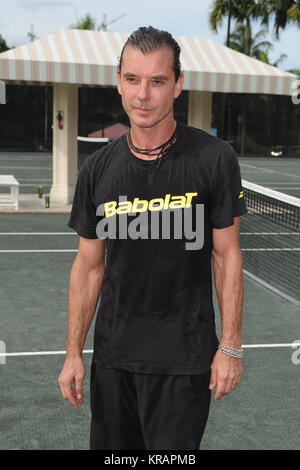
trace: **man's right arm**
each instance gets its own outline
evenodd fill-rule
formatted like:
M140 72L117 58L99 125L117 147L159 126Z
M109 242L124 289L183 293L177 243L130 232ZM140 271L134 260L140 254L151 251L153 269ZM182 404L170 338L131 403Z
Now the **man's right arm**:
M85 369L82 357L83 348L88 331L93 318L102 285L105 266L105 248L106 244L105 240L97 239L87 239L80 237L79 247L78 252L72 267L70 275L69 292L68 333L66 351L66 357L64 365L58 380L63 397L68 400L76 408L78 408L78 404L82 402L83 394L83 382L85 374Z

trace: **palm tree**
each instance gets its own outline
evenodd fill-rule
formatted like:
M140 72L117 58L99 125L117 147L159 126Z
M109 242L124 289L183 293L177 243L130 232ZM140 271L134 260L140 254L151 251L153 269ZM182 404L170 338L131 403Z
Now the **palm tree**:
M72 30L73 29L90 30L95 30L96 28L96 20L88 13L78 21L75 25L71 25Z
M292 70L288 70L288 72L299 76L300 78L300 70L298 69L290 69Z
M286 28L287 24L291 23L296 24L300 27L300 0L259 0L259 4L262 5L262 9L266 12L261 18L263 24L269 26L270 18L274 17L274 24L275 36L278 40L280 30Z
M300 26L300 2L299 0L295 2L294 1L294 5L288 9L287 14L288 18Z
M0 33L0 53L5 51L8 50L9 50L9 46L7 44L5 40Z
M259 51L259 55L257 58L263 62L272 66L277 67L287 58L287 55L285 54L280 54L280 56L276 61L271 63L269 57L269 51L268 49L264 51Z
M273 46L272 42L266 41L258 41L267 35L267 30L264 29L257 32L253 38L250 27L250 51L249 55L267 64L277 67L287 58L287 54L281 54L279 58L273 63L270 62L269 53ZM241 24L238 24L233 32L230 36L230 48L242 53L245 53L246 46L245 43L245 26Z
M272 17L274 21L275 38L278 39L280 30L285 28L290 23L298 25L300 28L300 0L231 0L231 15L237 22L246 26L246 39L245 43L246 47L245 52L249 55L247 51L249 46L247 38L249 38L250 32L250 25L252 20L260 20L261 24L268 27ZM209 21L210 27L217 32L217 28L222 25L224 19L227 15L229 8L229 0L214 0L210 14Z
M252 0L232 0L231 5L231 15L233 19L235 19L237 24L244 25L244 40L245 42L244 53L250 56L251 40L251 21L260 18L266 21L269 13L269 9L266 4ZM214 0L213 7L210 13L209 22L211 28L217 32L218 26L222 25L224 17L227 15L229 8L229 0Z
M230 38L230 48L231 48L245 54L247 50L249 56L255 57L256 59L260 59L260 53L264 50L263 48L269 49L273 47L272 43L266 40L260 41L267 35L267 30L264 29L257 32L253 38L252 33L251 25L249 25L249 34L247 34L247 30L245 25L241 24L237 24L235 30L231 33ZM248 39L248 44L246 44L246 39Z

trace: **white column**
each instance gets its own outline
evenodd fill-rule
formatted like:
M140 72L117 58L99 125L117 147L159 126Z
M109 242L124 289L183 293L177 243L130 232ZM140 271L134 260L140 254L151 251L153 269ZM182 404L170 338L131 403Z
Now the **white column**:
M212 104L212 92L202 91L189 91L188 114L188 125L201 129L209 133L211 128Z
M0 104L5 104L6 102L6 94L5 83L1 81L0 82Z
M50 193L50 200L55 202L66 203L68 204L72 202L77 178L77 168L78 164L77 157L78 114L78 86L70 84L54 84L53 109L53 183ZM63 129L58 128L57 116L60 110L62 114L62 123Z

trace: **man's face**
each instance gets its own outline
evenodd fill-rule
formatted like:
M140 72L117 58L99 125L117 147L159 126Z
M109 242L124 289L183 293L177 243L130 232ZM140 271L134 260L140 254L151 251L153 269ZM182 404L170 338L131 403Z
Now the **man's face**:
M175 83L175 74L173 68L173 52L171 48L166 46L159 48L148 54L144 54L140 51L131 46L127 46L123 54L121 72L117 74L118 84L118 90L122 98L122 102L124 109L128 115L131 123L141 128L151 128L166 119L173 119L173 106L174 100L178 97L181 92L183 83L183 74Z

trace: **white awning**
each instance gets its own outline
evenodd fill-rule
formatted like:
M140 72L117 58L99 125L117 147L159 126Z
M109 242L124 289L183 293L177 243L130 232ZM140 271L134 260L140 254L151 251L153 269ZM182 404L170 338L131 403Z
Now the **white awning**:
M0 54L0 79L13 82L48 83L65 83L85 85L117 86L116 77L117 63L124 43L128 37L128 33L93 31L64 29L40 39ZM206 38L198 37L175 36L182 49L181 58L182 67L185 77L184 89L218 92L245 93L257 93L287 95L292 95L292 84L298 77L233 50Z

